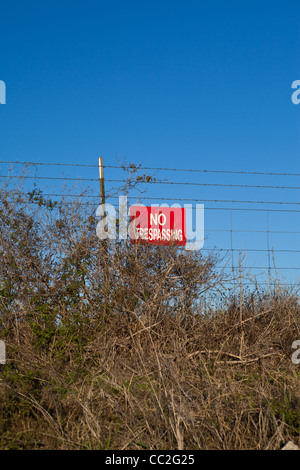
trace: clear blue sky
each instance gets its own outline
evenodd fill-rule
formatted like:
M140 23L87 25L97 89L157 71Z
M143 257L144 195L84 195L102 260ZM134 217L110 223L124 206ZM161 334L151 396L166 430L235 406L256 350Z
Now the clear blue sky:
M116 164L115 156L148 166L284 172L300 173L300 107L291 103L292 82L300 78L300 0L272 1L268 0L178 1L107 0L65 1L14 1L0 2L0 79L6 82L8 104L0 106L0 159L41 162L96 163L99 156L103 156L106 164ZM156 192L160 196L235 199L258 199L299 201L299 191L279 193L229 190L175 187L159 187ZM299 178L281 179L223 177L205 175L206 181L254 184L299 185ZM200 181L204 176L172 174L169 178L178 181ZM48 168L45 174L58 175L58 168ZM94 176L94 172L77 171L76 175ZM299 231L299 213L296 224Z

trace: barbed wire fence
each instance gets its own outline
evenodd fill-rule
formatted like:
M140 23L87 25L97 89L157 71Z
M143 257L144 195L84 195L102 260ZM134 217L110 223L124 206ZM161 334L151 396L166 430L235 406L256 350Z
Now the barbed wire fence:
M244 284L269 285L274 282L273 275L282 285L299 287L300 274L300 246L299 242L300 222L299 173L266 172L155 167L123 163L116 165L105 165L106 202L117 203L118 197L125 194L130 202L135 203L139 202L146 205L156 204L204 204L205 220L205 242L202 251L206 253L214 251L225 255L226 261L217 268L231 271L234 279L240 278L241 270L247 271ZM17 199L11 203L21 203L20 196L29 203L28 195L32 192L32 184L42 191L43 196L67 205L73 203L74 198L80 200L80 204L96 208L100 204L98 164L8 161L2 160L0 164L0 181L7 182L17 179L25 182L25 190L16 192ZM253 183L244 180L250 177L263 178L263 182L257 181ZM63 168L71 171L72 175L56 174ZM36 172L40 168L46 168L47 174L42 176ZM14 173L14 168L20 165L23 171ZM158 178L158 175L172 175L166 179ZM229 177L238 181L224 181L223 177ZM54 168L55 174L49 174L49 166ZM214 191L214 197L209 197L209 191ZM224 192L230 191L229 197L224 197ZM35 169L35 174L24 173ZM204 177L210 177L210 181L204 181ZM238 197L232 196L238 190ZM271 183L265 184L268 177ZM144 171L156 173L150 175ZM181 175L173 179L174 174ZM127 171L127 179L123 174ZM247 197L242 196L247 191ZM46 185L50 182L53 186ZM63 182L64 188L60 186Z

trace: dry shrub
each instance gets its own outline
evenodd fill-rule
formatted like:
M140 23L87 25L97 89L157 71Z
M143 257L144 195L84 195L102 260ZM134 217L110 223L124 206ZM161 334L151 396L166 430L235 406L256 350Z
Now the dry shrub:
M218 258L213 254L207 257L172 247L155 247L135 246L122 242L101 242L96 238L94 213L78 201L68 204L63 200L55 205L36 190L26 199L17 192L2 191L0 214L1 222L0 247L1 253L0 284L1 337L6 341L7 363L0 371L0 449L276 449L289 439L299 444L300 424L299 366L292 363L292 342L300 337L300 309L296 293L281 288L227 293L223 278L215 268Z

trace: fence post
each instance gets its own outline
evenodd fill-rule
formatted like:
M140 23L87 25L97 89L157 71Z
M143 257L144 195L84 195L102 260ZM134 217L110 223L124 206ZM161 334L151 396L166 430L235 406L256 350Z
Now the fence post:
M101 157L99 157L99 174L100 184L100 188L101 204L105 204L105 195L104 178L103 160L103 158Z

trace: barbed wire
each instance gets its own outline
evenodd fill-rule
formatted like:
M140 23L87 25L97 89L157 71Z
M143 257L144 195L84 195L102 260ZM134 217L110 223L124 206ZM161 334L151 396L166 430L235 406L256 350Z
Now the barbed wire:
M233 211L268 212L294 213L300 213L300 210L290 209L270 209L252 208L246 207L248 208L226 207L209 207L205 206L205 210L229 211ZM100 204L101 201L92 203L93 202L82 202L76 201L74 204L74 201L53 201L63 205L72 205L76 204L82 206L87 206L94 207ZM34 204L38 204L38 201L22 200L18 199L17 201L8 201L13 204L28 203ZM107 198L107 200L112 199L117 199L118 197L117 196L113 197ZM132 199L136 200L136 197L128 197L128 199ZM196 207L195 210L203 210ZM200 202L203 202L203 200L198 200ZM153 199L153 198L144 198L147 199ZM161 198L154 198L159 200ZM177 200L176 198L172 200ZM197 200L193 200L196 202Z
M247 230L233 229L214 229L206 228L205 231L210 232L245 233L253 233L288 234L300 234L300 231L284 230L255 230L251 229ZM16 200L18 201L11 200L7 201L11 204L25 204L27 203L39 205L40 203L37 201L24 199L22 200ZM82 203L77 201L75 202L67 202L59 201L58 200L58 204L64 205L71 205L73 204L94 206L90 203ZM43 192L42 196L46 196L47 194ZM45 204L51 201L44 201ZM241 210L248 210L246 208ZM24 195L28 195L25 192ZM219 209L225 209L224 207ZM97 205L95 202L95 206ZM212 209L214 208L209 208Z
M238 253L247 252L275 252L280 253L278 252L300 253L300 250L284 249L262 249L242 248L202 248L203 252L204 251L229 252L240 252Z
M233 270L231 269L239 270L239 269L244 270L251 269L268 270L275 270L273 271L280 270L300 270L300 267L281 267L257 266L246 266L241 268L238 266L216 266L216 268L221 269L228 269Z
M202 202L209 202L236 203L259 204L263 204L286 205L300 205L300 202L280 201L267 201L249 200L211 199L180 198L154 197L149 197L145 196L144 199L151 200L179 201ZM39 193L43 196L52 197L58 197L62 198L66 197L81 198L92 198L99 199L99 195L81 194L77 193L77 194L46 193L43 192ZM31 191L23 192L10 192L10 194L25 196L29 195ZM107 196L108 199L114 198L118 198L118 196L113 196L111 197ZM0 189L0 193L5 191ZM135 198L131 196L130 198Z
M228 232L247 233L266 233L287 234L300 234L300 231L289 231L269 230L249 230L229 229L206 229L208 228L204 229L209 232Z
M253 175L276 176L300 176L300 173L273 172L242 171L228 170L199 169L183 168L159 167L144 166L140 165L130 164L126 168L139 170L138 169L144 170L167 171L191 172L202 173L241 174L246 175ZM97 164L66 163L46 162L4 161L0 161L0 163L7 164L37 165L38 166L58 166L75 167L79 167L98 168ZM119 169L124 169L127 165L103 165L104 168Z
M176 185L192 186L211 187L220 187L241 188L264 189L281 189L285 190L289 189L294 190L300 190L300 187L296 186L285 186L263 185L248 185L234 184L212 183L181 182L161 181L150 180L148 181L142 179L138 180L137 178L136 183L143 184L148 184L153 185L153 184ZM24 179L47 180L57 180L83 182L89 181L90 182L99 182L99 178L82 178L62 177L40 176L31 176L19 175L15 177L17 179ZM128 180L122 179L109 179L105 178L105 182L124 183L128 183ZM14 177L11 175L0 175L0 178L6 178L13 179Z
M270 212L293 213L300 213L300 210L288 209L271 209L249 208L244 208L228 207L230 208L224 207L209 207L205 206L205 210L229 211L234 211L257 212ZM85 206L96 207L101 203L84 202L64 201L53 201L61 205L72 205L76 204L81 206ZM18 200L16 201L9 201L10 203L15 204L22 204L26 203L37 204L39 203L37 201L23 200ZM195 211L203 209L195 207ZM134 197L130 198L127 199L132 199L137 200ZM114 197L109 198L114 200ZM52 201L47 201L50 203Z
M198 202L242 204L292 205L299 206L300 202L296 201L285 201L246 200L226 199L207 199L189 198L157 197L141 195L139 197L127 196L128 200L139 200L154 201ZM30 203L39 205L39 200L30 200L30 196L42 197L61 198L69 197L85 199L86 198L99 198L99 202L66 201L62 200L53 202L63 205L78 205L93 207L100 204L100 195L82 194L38 193L30 192L25 193L23 192L17 192L18 200L9 200L8 202L14 204ZM148 181L136 178L135 183L150 184L213 187L243 188L264 189L299 190L300 186L251 185L247 184L204 183L194 182L159 181L151 179ZM243 171L215 170L205 170L149 167L130 165L126 168L136 171L141 169L148 170L179 171L203 173L221 173L251 175L286 176L300 176L300 174L294 173L259 172ZM202 248L202 251L208 252L211 251L227 253L246 253L250 252L273 253L300 253L300 250L294 249L288 249L234 248ZM300 210L281 208L227 207L205 207L205 210L224 211L264 212L299 213ZM51 180L58 181L95 182L99 183L99 178L82 178L47 176L33 176L21 175L17 176L7 175L0 175L0 178L18 179ZM299 231L277 230L252 230L220 229L210 230L206 229L207 232L250 233L266 233L299 234ZM45 163L1 161L0 163L12 164L35 165L45 165L79 167L89 167L98 168L99 165L55 163L45 162ZM242 269L251 270L266 270L270 272L273 270L300 270L300 267L283 266L277 267L272 267L269 263L269 266L246 266ZM128 179L107 179L106 177L105 182L112 183L128 183ZM218 269L222 269L239 270L239 266L231 265L233 266L217 266ZM105 168L125 169L125 166L108 165L104 165ZM108 196L107 200L117 199L119 196ZM20 196L27 196L25 200L19 199ZM49 202L43 200L42 204ZM8 191L10 197L12 193Z
M228 252L237 252L241 253L245 252L245 253L249 252L280 253L300 253L300 250L288 249L267 249L245 248L209 248L211 249L202 248L202 251ZM39 201L22 200L24 201L15 201L11 201L7 201L11 204L28 203L39 205L41 204ZM278 231L265 230L263 231L253 231L253 230L249 232L262 233L300 233L300 232ZM221 230L206 230L206 232L213 231L218 231L234 233L235 232L242 232L247 233L250 231L241 231L233 229ZM249 269L253 268L260 269L269 269L271 267L259 266L257 267L249 267ZM275 268L278 269L294 269L298 270L300 267L296 267L282 268ZM42 204L47 203L47 201L43 201ZM66 204L72 204L71 202ZM229 268L232 269L232 267Z
M188 198L184 198L162 197L151 197L145 196L144 199L151 200L157 200L174 201L178 201L182 202L186 201L193 202L214 202L237 203L260 204L271 204L286 205L284 204L291 205L300 205L300 202L295 202L273 201L268 201L246 200L242 200L208 199Z

